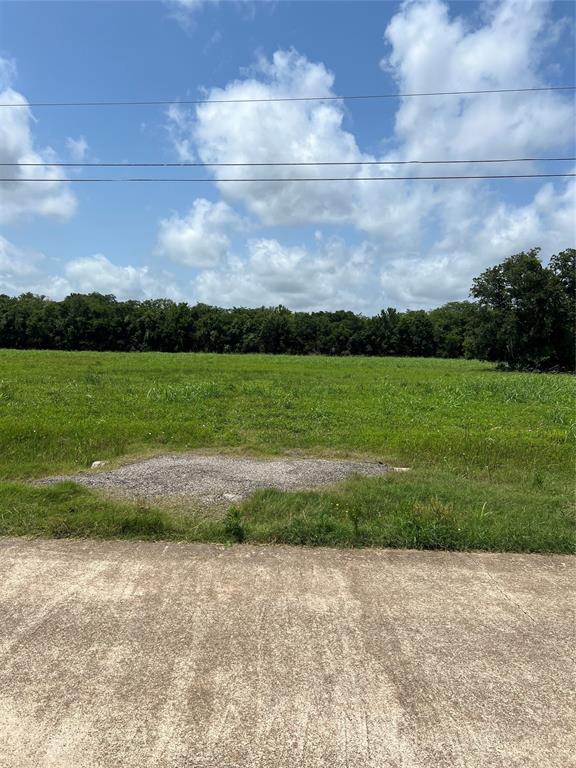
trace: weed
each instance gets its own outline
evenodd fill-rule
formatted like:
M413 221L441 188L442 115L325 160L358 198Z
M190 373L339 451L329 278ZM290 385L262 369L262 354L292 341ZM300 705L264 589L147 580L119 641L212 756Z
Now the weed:
M243 543L246 537L246 532L243 523L242 514L239 508L233 506L228 509L224 521L224 527L225 533L237 543Z
M157 511L152 511L148 510L144 512L141 510L133 514L124 515L118 524L118 533L120 537L139 538L165 538L166 534L172 532L172 527L166 521L166 516Z
M349 510L345 510L345 512L348 516L353 528L353 537L355 542L360 543L360 526L361 516L359 508L354 508Z

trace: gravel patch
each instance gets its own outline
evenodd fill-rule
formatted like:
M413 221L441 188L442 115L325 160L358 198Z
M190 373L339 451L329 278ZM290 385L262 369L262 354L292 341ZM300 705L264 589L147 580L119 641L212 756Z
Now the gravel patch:
M109 470L49 478L41 482L48 484L69 480L132 498L157 499L161 497L190 497L205 503L232 502L241 500L260 488L274 488L286 490L315 488L336 483L354 474L367 475L382 475L391 469L379 462L314 459L261 459L191 454L181 454L156 457Z

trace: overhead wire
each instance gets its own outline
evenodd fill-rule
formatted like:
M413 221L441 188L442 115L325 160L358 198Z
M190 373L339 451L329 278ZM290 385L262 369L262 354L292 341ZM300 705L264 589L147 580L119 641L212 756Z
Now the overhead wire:
M0 163L0 167L120 168L137 167L147 168L230 167L274 167L432 165L534 162L563 162L574 161L576 157L526 158L423 160L401 160L262 162L54 162ZM576 90L576 85L520 88L373 94L351 94L336 96L304 96L234 99L151 100L85 101L43 101L19 103L1 103L0 107L121 106L154 105L233 104L279 102L324 101L398 98L539 92ZM0 178L1 183L35 182L40 183L69 182L73 183L128 182L278 182L380 181L506 179L572 177L575 173L535 173L525 174L434 175L430 176L365 176L343 177L242 178L130 177L68 178Z
M535 173L533 174L463 175L407 176L317 177L302 177L284 178L280 177L240 178L164 177L117 177L71 178L0 178L0 183L56 183L60 182L77 183L134 183L139 182L154 183L171 182L180 183L184 182L195 183L250 183L266 182L279 183L308 182L375 181L419 181L434 180L439 181L448 180L513 179L544 178L560 178L575 177L576 173Z
M512 163L525 162L561 162L576 161L576 155L567 157L535 157L488 159L415 160L373 160L341 161L298 161L276 162L165 162L161 161L147 162L6 162L0 162L0 167L52 167L79 168L98 167L107 168L148 167L169 168L208 167L299 167L322 166L358 166L411 165L476 164Z
M0 108L47 107L99 107L122 106L158 106L183 105L269 103L319 101L372 100L425 97L446 96L461 96L491 94L526 93L552 91L576 91L576 85L566 85L564 86L550 86L515 88L487 89L448 91L366 94L352 94L321 96L298 96L276 97L221 99L208 98L200 99L121 100L69 101L29 101L18 103L0 103Z

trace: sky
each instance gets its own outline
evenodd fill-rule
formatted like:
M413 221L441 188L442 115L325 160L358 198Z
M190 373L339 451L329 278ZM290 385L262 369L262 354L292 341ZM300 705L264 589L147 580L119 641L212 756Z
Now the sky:
M467 298L473 277L514 252L540 246L544 257L576 244L576 187L574 178L443 181L429 180L294 182L295 177L575 172L574 162L419 166L385 165L398 160L459 160L575 156L574 92L561 91L367 100L329 100L221 104L215 100L451 91L574 85L575 52L573 3L514 0L448 3L437 0L403 2L321 2L184 0L161 2L33 2L0 0L0 103L25 105L0 108L0 162L4 164L0 186L0 293L15 295L30 291L58 299L72 292L114 294L120 299L166 298L224 306L286 306L294 310L349 309L371 315L388 306L419 309ZM342 167L107 169L22 166L26 162L136 162L264 163L311 162L352 162ZM27 107L31 101L166 100L172 105L92 107ZM197 177L203 181L174 183L74 183L81 178L128 176ZM17 181L23 178L45 178L43 183Z

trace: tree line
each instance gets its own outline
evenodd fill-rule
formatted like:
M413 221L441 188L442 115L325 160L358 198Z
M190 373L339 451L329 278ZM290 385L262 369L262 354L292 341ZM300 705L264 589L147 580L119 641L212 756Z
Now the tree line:
M514 369L547 370L574 370L576 249L568 249L553 256L545 267L536 249L514 255L476 277L470 291L473 301L452 302L430 311L385 309L371 318L348 311L293 312L285 307L225 309L204 304L191 305L166 299L119 301L112 295L74 293L59 302L29 292L17 297L0 295L0 347L26 349L297 354L389 356L465 357L496 361Z

